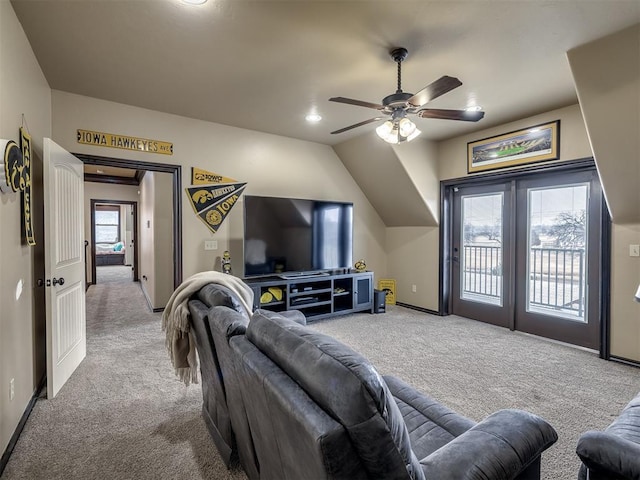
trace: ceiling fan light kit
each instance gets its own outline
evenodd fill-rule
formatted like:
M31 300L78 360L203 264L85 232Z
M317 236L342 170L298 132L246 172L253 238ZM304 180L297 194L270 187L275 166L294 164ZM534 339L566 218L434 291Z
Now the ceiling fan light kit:
M401 63L407 58L408 52L405 48L395 48L390 53L391 57L397 64L397 88L396 92L385 97L381 104L377 104L343 97L331 97L330 101L375 109L392 118L376 128L377 135L386 142L394 144L412 140L422 133L406 115L415 114L422 118L430 118L476 122L484 117L484 112L477 110L470 111L464 110L432 109L422 108L425 104L462 85L461 80L446 75L428 85L415 94L403 92L401 86ZM332 132L330 134L338 134L382 119L385 117L375 117Z
M392 144L397 144L406 141L411 141L422 133L421 132L412 121L407 118L400 118L402 119L390 120L386 120L383 124L376 128L377 135L386 142Z

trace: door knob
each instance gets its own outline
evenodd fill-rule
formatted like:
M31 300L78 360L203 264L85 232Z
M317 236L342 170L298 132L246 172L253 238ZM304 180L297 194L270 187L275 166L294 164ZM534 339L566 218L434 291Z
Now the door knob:
M59 278L61 279L56 279L55 276L52 281L53 285L55 286L59 284L60 286L64 285L65 281L63 277Z

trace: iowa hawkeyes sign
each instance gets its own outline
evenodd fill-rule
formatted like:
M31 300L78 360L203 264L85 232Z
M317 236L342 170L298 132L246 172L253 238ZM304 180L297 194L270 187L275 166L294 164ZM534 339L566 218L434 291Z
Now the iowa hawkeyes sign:
M214 233L215 233L239 198L246 185L233 179L199 169L192 168L192 180L193 186L185 188L193 208L196 214L207 226ZM213 184L203 184L203 179L207 179Z

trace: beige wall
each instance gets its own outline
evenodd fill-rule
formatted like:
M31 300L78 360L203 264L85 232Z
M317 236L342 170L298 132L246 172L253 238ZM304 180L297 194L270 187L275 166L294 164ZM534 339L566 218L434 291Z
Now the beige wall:
M613 222L617 224L640 222L640 135L640 24L571 50L567 54L592 148Z
M418 179L418 186L407 172L406 166L414 166L412 161L405 162L401 161L398 152L409 152L402 156L411 159L427 156L430 142L419 139L414 142L395 147L380 140L375 131L335 145L333 149L387 226L432 226L438 224L435 219L422 190L422 179Z
M90 249L91 239L91 200L113 200L139 202L138 186L105 184L106 183L85 182L84 187L85 209L84 208L85 218L85 240L89 242L89 246L87 250L87 262L86 266L87 272L87 279L89 283L93 283L92 272L92 261Z
M53 90L52 94L53 116L53 138L68 151L152 162L182 165L182 196L183 274L185 278L197 272L209 269L218 262L224 250L229 249L232 256L234 272L242 272L242 246L243 216L242 203L235 207L214 236L193 212L183 189L190 185L191 167L199 167L248 183L245 193L251 194L354 202L354 258L365 258L370 269L380 276L386 276L385 227L380 218L331 147L323 145L195 120L71 94ZM168 156L76 144L76 131L80 128L168 141L174 143L174 156ZM210 238L218 239L218 250L204 251L204 240Z
M614 225L612 229L612 254L611 259L612 263L611 286L611 354L623 358L640 361L640 303L633 300L634 295L640 284L640 257L629 257L629 245L640 245L640 224Z
M437 143L432 141L417 139L411 142L392 146L392 148L403 167L409 179L426 205L429 213L433 221L427 226L437 226L439 223L439 210L440 200ZM396 197L399 192L393 191L392 198Z
M389 278L396 279L396 301L436 311L438 310L439 279L438 273L439 227L388 227L387 232L387 249ZM415 284L416 292L411 288Z
M139 277L141 286L151 308L155 308L155 282L156 276L155 269L156 265L155 258L155 222L154 218L155 196L155 172L147 172L140 184L140 202L139 219L140 225L139 248Z
M34 248L21 244L21 199L19 194L0 194L0 223L2 230L0 239L0 453L4 451L39 381L46 369L43 363L42 348L44 344L44 318L36 313L42 310L34 306L34 299L42 294L42 288L35 287L33 268ZM51 92L21 27L8 0L0 0L0 126L0 138L13 140L17 142L23 115L31 135L38 162L33 167L41 172L42 138L51 136ZM9 388L10 379L14 379L15 397L10 401ZM21 282L23 286L21 295L16 300L16 287ZM42 241L42 231L36 231L37 240Z
M173 291L174 277L173 262L166 260L173 258L173 224L172 197L167 193L172 191L172 174L153 172L154 184L153 227L154 231L154 295L153 308L163 308L168 301Z

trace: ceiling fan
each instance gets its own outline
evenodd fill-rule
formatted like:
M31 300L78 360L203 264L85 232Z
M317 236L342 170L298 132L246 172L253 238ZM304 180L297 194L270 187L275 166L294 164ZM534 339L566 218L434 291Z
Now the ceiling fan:
M430 118L476 122L484 117L484 112L478 111L439 109L422 108L425 104L462 85L459 79L444 75L415 94L403 92L401 86L401 64L407 57L408 53L407 49L401 47L393 49L390 53L391 57L397 64L397 88L396 92L383 98L381 104L377 104L343 97L331 97L330 101L375 109L382 114L392 117L376 129L377 134L388 143L398 143L404 141L410 141L421 133L407 115L415 114L422 118ZM331 132L331 134L337 134L384 119L384 116L378 116Z

